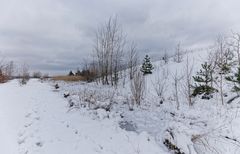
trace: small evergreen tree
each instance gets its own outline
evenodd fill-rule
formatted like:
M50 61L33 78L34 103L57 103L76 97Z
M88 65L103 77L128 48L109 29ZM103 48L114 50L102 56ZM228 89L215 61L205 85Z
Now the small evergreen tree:
M152 70L154 69L153 65L151 63L150 58L147 54L144 59L144 61L142 65L141 70L145 76L147 74L152 74Z
M239 66L237 73L236 73L232 76L225 77L227 78L225 79L234 83L233 91L235 92L239 92L240 90L240 68Z
M218 53L220 52L215 53L217 54L216 57L217 57L216 62L217 67L219 70L218 69L219 73L219 74L223 74L223 75L227 74L231 72L231 68L234 64L233 60L234 56L231 50L230 49L226 49L225 51Z
M194 87L194 90L192 95L195 96L203 94L208 95L214 92L216 89L212 87L212 85L210 84L213 80L212 76L213 72L213 70L211 68L211 64L209 64L206 62L200 66L202 66L202 68L199 72L198 71L196 76L193 76L193 78L196 83Z
M69 73L69 76L74 76L74 74L71 70Z

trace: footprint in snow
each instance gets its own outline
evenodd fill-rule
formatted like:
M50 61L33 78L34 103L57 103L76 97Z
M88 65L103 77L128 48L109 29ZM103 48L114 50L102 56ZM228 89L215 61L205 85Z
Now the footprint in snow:
M24 142L25 144L25 142L27 138L28 137L20 137L17 142L18 142L19 145L22 145Z
M40 120L40 117L36 117L33 119L37 120Z
M20 154L29 154L29 151L24 149L25 150L20 150Z
M22 137L25 133L27 131L23 130L21 131L19 131L18 136L18 137Z
M42 147L43 146L43 142L40 141L35 143L37 147Z
M33 122L28 122L30 123L25 124L24 127L27 128L31 126L32 126Z
M27 118L29 118L32 114L33 113L29 113L24 116Z

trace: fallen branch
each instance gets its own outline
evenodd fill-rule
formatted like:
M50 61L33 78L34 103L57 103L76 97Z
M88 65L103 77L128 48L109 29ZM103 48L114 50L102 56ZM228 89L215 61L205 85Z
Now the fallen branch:
M236 99L240 97L240 95L238 95L234 97L227 101L227 104L230 104L231 103Z

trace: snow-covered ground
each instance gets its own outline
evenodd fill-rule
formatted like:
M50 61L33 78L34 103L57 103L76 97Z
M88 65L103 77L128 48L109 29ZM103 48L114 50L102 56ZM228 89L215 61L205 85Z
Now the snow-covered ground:
M126 154L143 153L147 154L151 153L155 154L164 153L152 137L145 132L139 133L126 131L120 128L117 122L119 117L108 119L102 119L96 115L95 119L84 112L68 112L68 103L64 98L47 83L42 83L37 80L32 80L25 86L20 86L16 80L7 83L0 85L0 137L0 153L3 154L77 154L81 153L88 154L97 154L101 153L106 154Z
M129 110L129 103L131 100L131 94L129 86L130 81L126 78L126 85L120 84L117 89L113 87L94 83L74 82L70 83L62 82L30 80L28 84L24 86L20 86L16 80L0 85L0 135L2 138L0 141L0 154L77 154L81 153L86 154L154 154L175 153L167 148L164 144L167 140L183 153L188 154L229 154L240 153L240 117L239 113L240 105L240 99L236 99L230 104L225 103L237 94L231 92L232 84L224 80L225 105L221 105L219 93L215 93L212 99L208 100L203 100L199 97L194 98L194 106L189 106L183 90L187 57L190 65L193 64L193 75L196 73L207 58L207 52L188 53L181 64L170 61L167 65L160 61L154 63L155 70L153 74L145 76L146 86L146 92L143 100L140 106L134 106L133 112ZM160 76L166 76L160 80L166 80L163 104L160 104L160 99L153 88ZM180 106L178 110L174 96L174 85L173 78L176 76L183 78L179 84L179 98ZM53 87L57 83L61 87L57 90ZM63 98L66 93L71 95L67 98Z
M92 101L105 105L106 103L113 102L110 112L102 111L110 120L113 117L119 117L122 119L118 119L118 123L127 123L126 126L130 130L139 133L146 132L151 135L160 148L167 153L173 153L173 151L168 151L168 150L163 143L167 139L184 153L189 154L221 153L225 154L240 153L240 141L239 120L240 122L239 111L240 106L238 103L240 100L238 98L230 104L226 104L226 102L237 94L231 92L232 84L228 82L224 81L224 93L226 93L226 97L224 97L225 105L221 104L219 93L215 93L212 99L208 100L203 100L199 97L193 98L194 105L189 107L183 88L186 76L186 62L188 57L190 66L193 66L193 76L201 68L201 64L207 61L208 53L207 51L204 52L193 52L186 55L182 63L176 63L171 61L167 64L165 64L161 61L154 63L155 70L154 70L153 74L145 76L146 84L146 92L144 99L139 107L135 106L133 111L129 111L128 102L129 104L131 94L129 86L129 80L127 80L125 86L120 85L117 89L99 84L93 83L70 83L58 82L61 88L60 92L62 96L66 92L70 92L69 102L73 102L78 108L71 109L71 112L81 112L85 105L87 109L89 100L84 100L93 96L94 100ZM166 77L166 89L164 89L164 100L163 104L159 104L160 100L154 89L154 85L159 76L163 76L164 73ZM179 84L179 97L180 107L178 110L174 94L175 92L173 79L176 74L181 80ZM94 119L94 113L99 111L89 110L88 114Z

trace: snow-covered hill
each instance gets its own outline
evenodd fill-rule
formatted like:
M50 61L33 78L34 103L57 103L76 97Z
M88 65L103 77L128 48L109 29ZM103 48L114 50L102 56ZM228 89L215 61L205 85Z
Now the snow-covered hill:
M224 80L224 92L226 95L224 98L225 105L222 105L220 99L220 94L218 93L213 94L213 98L209 100L202 100L201 97L197 97L193 98L194 105L190 107L185 95L184 86L186 78L186 68L187 60L192 70L192 76L198 72L204 62L207 61L209 52L207 51L201 51L199 52L191 52L185 55L183 60L181 63L177 63L170 60L168 64L164 64L162 60L154 63L155 71L154 69L153 74L145 76L146 88L146 92L143 100L140 106L135 106L133 111L129 111L129 103L131 95L129 83L131 82L128 79L125 86L120 85L117 89L107 86L98 85L94 83L89 84L81 83L60 83L62 89L62 93L66 92L70 92L71 96L68 100L81 106L88 106L88 102L83 99L93 96L94 100L99 104L109 104L105 102L115 102L110 111L111 112L98 109L106 114L105 118L110 119L112 115L121 117L118 122L121 126L122 122L127 123L126 126L131 128L129 129L137 133L146 132L151 135L164 152L169 153L173 152L166 147L170 145L165 142L169 141L179 150L174 150L189 154L200 153L240 153L238 136L240 135L240 131L238 131L239 124L238 105L238 99L230 104L225 103L237 94L231 92L232 85L228 82ZM165 80L164 97L163 104L159 104L162 98L158 97L156 92L154 89L158 80ZM180 105L178 111L176 101L174 96L175 92L174 77L181 78L178 83L179 93L178 92ZM71 112L78 112L82 109L81 108ZM90 110L89 113L98 112Z
M43 82L36 80L32 80L25 86L20 86L16 80L0 85L0 134L2 138L0 141L0 153L7 154L95 154L99 153L106 154L156 154L173 153L175 152L189 154L222 153L227 154L240 153L240 134L239 99L234 100L231 104L221 104L219 93L215 93L212 99L208 100L203 100L199 97L194 98L194 106L189 106L185 94L184 87L186 75L186 61L193 67L192 76L200 69L202 63L206 61L208 54L207 52L192 52L184 56L183 62L177 63L170 61L167 65L160 61L154 63L154 69L153 74L145 75L146 88L144 98L140 106L134 106L133 111L129 110L129 103L131 99L130 80L127 79L124 86L121 82L118 87L104 86L100 84L79 82L70 83L53 81ZM224 83L225 102L235 96L235 93L231 92L232 85L226 81ZM155 87L158 81L165 81L163 97L159 98L156 92ZM175 77L179 78L179 109L177 107L174 80ZM57 82L60 88L56 90L54 86ZM70 97L64 98L66 93L70 93Z

